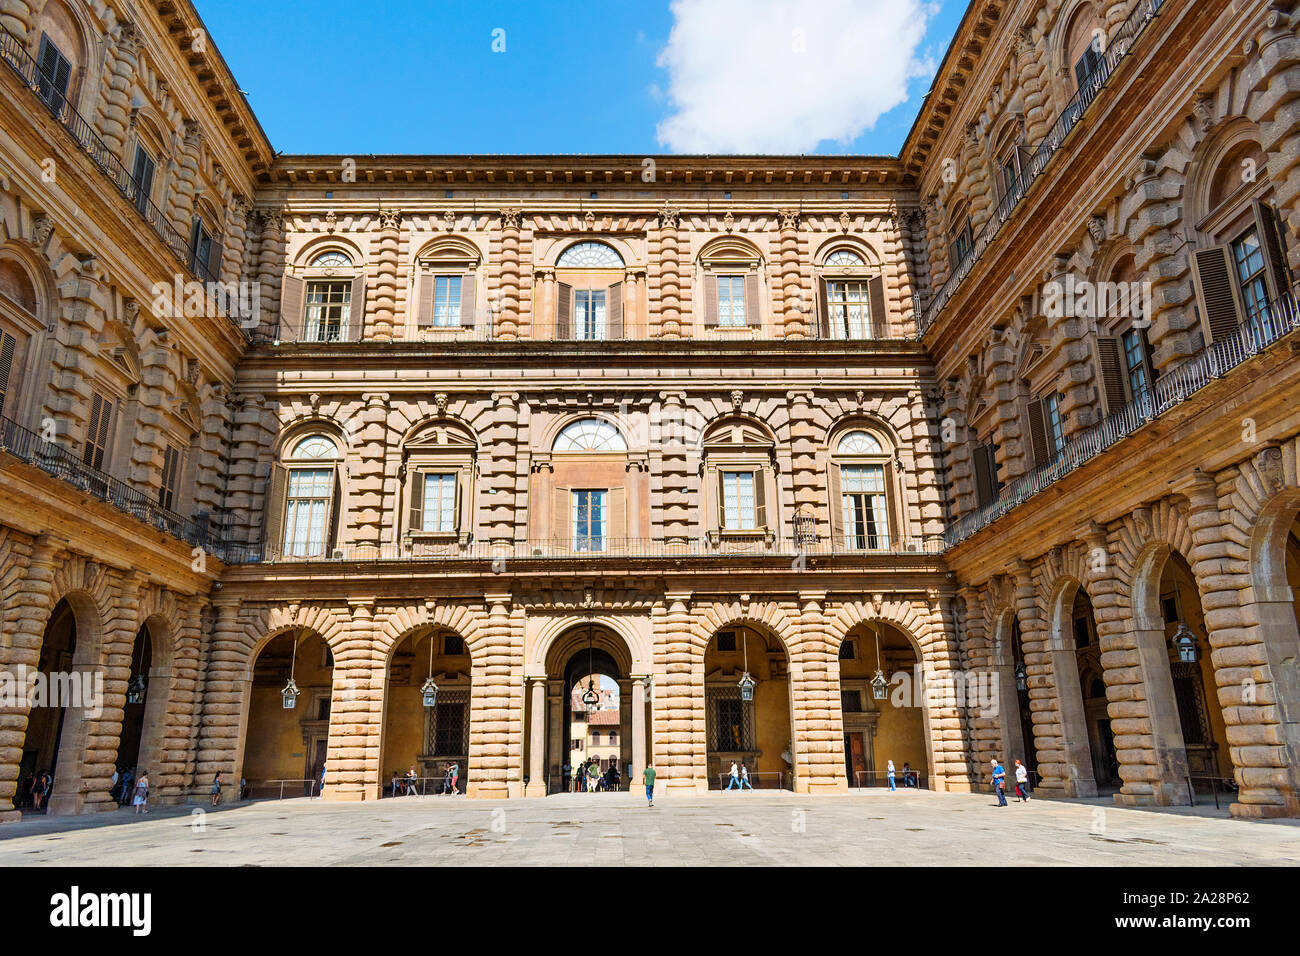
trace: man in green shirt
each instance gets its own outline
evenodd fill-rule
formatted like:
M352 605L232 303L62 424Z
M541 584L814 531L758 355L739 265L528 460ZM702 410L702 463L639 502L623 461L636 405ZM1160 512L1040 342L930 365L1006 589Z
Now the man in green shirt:
M648 806L653 807L653 795L656 772L653 767L648 765L644 770L643 774L646 791Z

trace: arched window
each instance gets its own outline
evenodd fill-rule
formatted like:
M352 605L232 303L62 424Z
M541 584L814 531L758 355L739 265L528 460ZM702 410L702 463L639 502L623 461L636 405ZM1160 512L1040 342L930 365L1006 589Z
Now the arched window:
M830 465L829 483L832 497L832 523L839 545L850 550L887 550L891 545L891 514L894 508L893 494L894 470L892 459L877 436L863 429L852 429L836 442Z
M343 252L336 250L329 250L315 257L310 264L312 268L351 268L352 260Z
M564 428L557 437L552 451L561 452L627 452L627 446L623 437L616 427L605 421L593 418L575 421Z
M13 259L0 259L0 415L22 423L25 419L24 407L35 398L27 393L36 391L22 387L29 355L33 350L31 345L44 330L38 311L36 288L26 269Z
M822 337L838 339L865 339L886 337L888 327L883 278L880 269L856 250L840 247L829 253L823 262L817 282L818 296L819 332Z
M556 262L557 268L591 269L596 268L623 268L624 262L621 256L611 246L600 242L588 241L574 244L565 249Z
M286 272L282 278L281 297L281 322L278 334L279 341L327 342L353 341L359 338L365 300L365 274L348 253L337 249L327 249L309 259L298 275Z
M827 266L861 266L865 264L863 258L857 253L848 249L837 249L828 255L825 261Z
M324 556L336 540L337 511L339 497L339 446L325 434L314 433L291 443L283 462L274 465L267 505L268 515L266 530L268 549L278 550L282 556L299 558Z
M1225 339L1243 325L1258 336L1269 326L1272 314L1270 302L1291 292L1293 280L1287 257L1285 231L1273 203L1274 192L1267 175L1267 158L1252 132L1243 137L1207 158L1215 165L1212 175L1199 178L1206 183L1196 205L1203 215L1196 225L1205 247L1192 252L1198 311L1205 344Z

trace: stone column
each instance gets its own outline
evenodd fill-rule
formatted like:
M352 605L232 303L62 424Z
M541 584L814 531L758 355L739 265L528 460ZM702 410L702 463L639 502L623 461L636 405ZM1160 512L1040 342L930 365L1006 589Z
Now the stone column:
M251 690L251 672L250 647L244 639L243 628L238 620L239 598L221 597L213 601L209 658L203 677L203 711L198 733L195 788L201 795L204 781L210 781L217 771L237 785L242 769L243 741L246 734Z
M513 208L504 210L500 213L501 253L498 266L499 272L499 300L500 306L499 325L493 332L497 338L508 341L518 339L520 323L521 253L521 210Z
M369 600L350 601L351 620L347 635L332 650L334 658L333 683L327 750L327 768L322 797L327 800L346 801L378 799L381 790L380 743L382 730L385 659L374 643L373 603Z
M800 592L801 614L798 639L790 651L791 662L790 673L792 709L791 725L795 762L795 791L808 793L843 792L847 789L843 745L842 717L839 694L838 659L831 651L826 640L823 610L826 592Z
M116 37L112 39L110 58L111 70L103 97L98 126L101 137L114 156L123 162L128 171L133 169L133 158L125 155L132 115L131 90L136 72L137 61L142 45L143 39L138 29L129 20L118 24Z
M501 798L522 796L524 691L522 675L522 635L515 636L523 621L512 618L509 592L486 594L487 622L482 635L472 646L472 673L469 772L466 791L469 796Z
M1059 795L1068 792L1069 769L1066 765L1063 736L1058 703L1058 688L1048 641L1048 626L1037 603L1032 569L1025 561L1019 561L1014 570L1016 614L1021 626L1021 644L1026 672L1037 763L1038 787L1048 795ZM1019 753L1006 757L1010 761L1028 758L1023 754Z
M377 253L377 271L374 298L374 320L371 332L366 338L381 342L404 339L405 324L399 321L397 314L397 298L401 212L396 210L382 210L379 214L381 228L379 235Z
M633 790L640 781L639 775L643 772L646 766L646 697L645 678L637 677L632 680L631 696L632 768L628 787Z
M707 788L707 767L704 668L704 647L693 644L690 628L689 592L671 592L665 595L666 608L656 616L656 670L662 669L662 682L657 680L656 695L659 701L652 730L654 743L655 763L667 792L705 792Z
M167 700L154 763L157 776L150 779L158 793L161 802L174 803L182 802L193 774L192 736L202 704L200 681L202 666L200 655L200 639L204 598L198 595L177 598L178 616L175 632L172 636L170 685L161 688L151 683L149 693L166 692Z
M662 336L666 338L682 338L685 333L685 327L692 323L683 321L681 292L682 284L678 248L679 243L678 232L681 212L666 206L658 215L658 228L650 233L650 268L658 270L656 275L652 272L650 277L652 288L657 285L658 311Z
M563 772L563 765L570 752L570 741L563 738L563 719L564 697L569 691L561 680L551 680L547 682L546 712L547 750L549 757L546 763L546 773L550 779L559 780ZM568 780L560 782L561 789L567 788Z
M546 796L546 682L545 678L529 678L531 700L529 734L529 779L525 792L525 797Z
M4 627L0 640L0 666L16 678L37 671L46 626L52 609L52 583L60 558L60 551L54 539L47 534L28 540L11 530L7 539L16 556L11 567L17 574L12 591L5 590L6 613L0 620ZM12 707L0 706L0 822L20 819L21 813L13 808L23 747L26 737L30 707L25 696L20 696Z
M799 213L797 209L783 209L778 211L779 221L779 244L783 337L797 339L813 336L813 313L803 301L802 268L799 238Z

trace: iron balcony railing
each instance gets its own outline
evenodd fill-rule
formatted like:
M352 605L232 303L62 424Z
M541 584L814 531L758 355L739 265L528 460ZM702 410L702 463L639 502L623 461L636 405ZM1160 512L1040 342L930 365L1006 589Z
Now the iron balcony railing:
M1003 487L994 501L964 516L950 526L944 537L948 546L954 546L1021 505L1027 500L1138 430L1168 410L1182 403L1208 384L1300 328L1300 315L1293 290L1269 303L1262 315L1239 326L1235 332L1213 343L1198 355L1160 377L1147 392L1095 425L1070 439L1055 460L1032 470Z
M182 264L200 280L218 282L220 276L205 263L198 261L190 255L188 240L150 199L140 184L94 130L93 126L76 110L66 96L57 89L52 78L40 70L37 62L26 50L22 39L6 29L0 27L0 58L12 68L48 111L72 137L106 177L130 203Z
M256 333L251 337L255 345L361 343L365 344L410 343L498 342L510 340L584 344L618 341L686 341L705 342L806 341L810 340L865 343L891 341L911 341L911 337L900 332L857 336L831 334L813 324L799 339L786 335L782 329L770 326L708 326L695 322L682 323L676 336L669 338L661 324L626 323L616 327L576 330L559 335L551 324L524 325L507 340L500 318L493 321L485 319L473 325L430 326L412 330L404 327L391 332L381 341L374 332L353 321L324 325L308 322L300 329L285 330L281 325L272 334Z
M161 506L146 494L103 472L87 465L58 443L45 440L7 417L0 417L0 451L35 466L86 493L158 529L196 546L220 555L225 547L214 533L211 521L202 518L197 520L189 519Z
M230 564L272 562L295 563L394 562L516 562L549 561L564 559L595 561L630 558L781 558L793 564L812 558L856 556L865 559L888 557L939 555L945 548L942 534L923 538L907 539L872 549L852 547L848 541L804 540L758 535L752 538L696 539L608 538L600 542L578 543L572 540L546 539L501 544L475 541L436 543L403 542L374 545L352 544L330 548L306 543L284 547L230 546L223 551L223 560Z
M1166 0L1141 0L1109 42L1093 70L1083 82L1042 142L1023 151L1020 172L1008 184L1007 192L979 232L966 255L957 263L920 316L916 333L918 339L924 336L1006 222L1010 219L1022 200L1059 152L1065 140L1078 123L1116 69L1132 49L1136 40L1145 28L1159 13Z

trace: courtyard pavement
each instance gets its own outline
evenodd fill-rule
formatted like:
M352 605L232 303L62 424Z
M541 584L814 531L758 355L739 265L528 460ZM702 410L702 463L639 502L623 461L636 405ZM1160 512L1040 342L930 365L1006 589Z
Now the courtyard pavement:
M1230 819L1225 811L1120 809L1103 801L1034 800L1000 809L989 795L875 790L846 795L809 797L786 793L721 793L660 799L652 809L636 794L565 795L529 800L472 800L454 797L409 797L365 803L333 803L301 798L247 803L219 808L165 807L137 817L125 810L82 817L33 817L0 826L0 866L197 865L512 865L535 866L596 865L728 866L733 865L1028 865L1171 866L1295 865L1300 863L1300 821L1255 822Z

